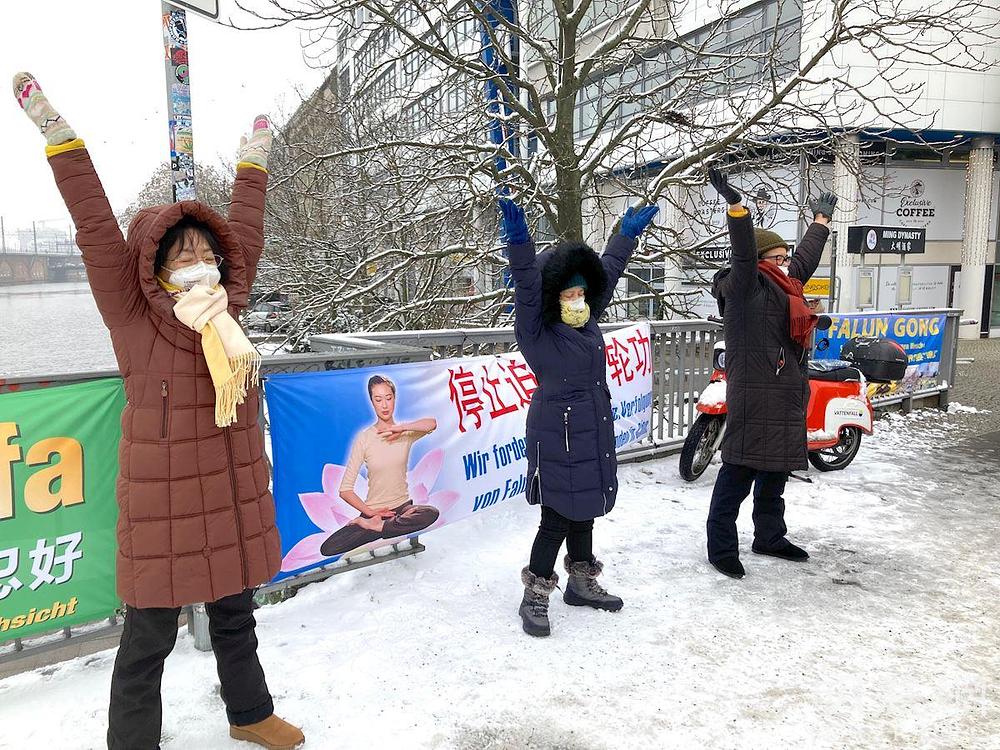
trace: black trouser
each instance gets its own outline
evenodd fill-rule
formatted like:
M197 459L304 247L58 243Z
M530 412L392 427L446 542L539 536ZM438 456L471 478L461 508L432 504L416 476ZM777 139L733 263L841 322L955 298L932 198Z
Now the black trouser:
M396 516L385 520L381 531L375 531L358 526L355 520L331 534L322 544L320 550L326 558L344 554L379 539L388 539L415 534L429 527L438 520L440 513L436 507L424 505L414 505L411 500L392 510Z
M782 497L789 474L782 472L766 472L739 465L723 463L715 484L707 522L708 550L709 561L713 563L727 557L738 557L739 552L736 522L741 504L748 496L753 486L754 504L753 511L754 535L754 546L759 549L774 550L782 546L787 531L784 521L784 501Z
M561 545L565 539L569 556L572 562L593 561L592 542L593 519L585 521L575 521L568 519L549 507L542 505L541 510L541 522L531 552L529 570L536 575L545 578L551 578Z
M164 662L176 642L180 608L128 608L112 678L109 714L108 746L110 750L153 750L159 748L162 715L161 684ZM231 725L244 726L262 721L273 713L273 704L257 654L257 642L253 613L253 591L247 590L206 605L212 645L222 688L221 693Z

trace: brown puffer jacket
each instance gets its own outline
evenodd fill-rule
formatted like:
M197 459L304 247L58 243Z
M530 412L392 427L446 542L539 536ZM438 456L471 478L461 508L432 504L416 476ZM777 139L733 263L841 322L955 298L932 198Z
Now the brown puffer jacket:
M160 237L186 214L207 224L220 243L231 315L246 306L263 245L263 214L267 174L249 166L238 169L228 221L203 204L187 201L141 210L123 238L87 151L80 148L49 157L56 181L77 228L77 238L97 305L110 334L127 393L119 452L117 590L124 602L135 607L175 607L198 602L211 602L270 580L280 569L281 549L261 430L258 425L259 393L254 387L237 411L237 421L227 429L214 425L214 390L198 335L179 322L172 313L173 300L156 284L153 264Z

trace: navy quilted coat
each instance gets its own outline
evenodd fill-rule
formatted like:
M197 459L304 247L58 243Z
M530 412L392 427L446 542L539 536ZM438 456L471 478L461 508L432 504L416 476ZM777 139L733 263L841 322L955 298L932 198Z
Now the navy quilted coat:
M604 342L597 321L609 306L615 287L638 242L619 234L611 239L603 257L584 244L565 244L536 256L533 243L508 246L510 265L515 284L515 335L520 348L539 383L528 412L526 440L528 453L527 502L549 506L565 517L577 521L593 519L612 510L618 490L614 427L606 375ZM558 296L563 285L575 273L581 273L587 281L586 297L592 316L583 328L572 328L561 321Z

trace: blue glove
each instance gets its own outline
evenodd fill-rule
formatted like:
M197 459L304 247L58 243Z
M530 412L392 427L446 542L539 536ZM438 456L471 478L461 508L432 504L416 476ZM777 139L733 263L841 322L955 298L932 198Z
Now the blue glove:
M502 216L502 228L507 244L512 245L526 244L530 239L529 229L524 210L513 201L508 198L500 198L498 203Z
M625 236L634 240L638 239L639 235L648 227L659 210L658 206L649 206L637 209L633 207L628 208L625 215L621 221L620 233Z

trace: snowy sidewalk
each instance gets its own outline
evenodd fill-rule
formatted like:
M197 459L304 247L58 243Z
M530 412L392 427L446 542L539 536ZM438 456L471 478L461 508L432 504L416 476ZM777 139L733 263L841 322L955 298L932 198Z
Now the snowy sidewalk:
M279 713L304 727L308 748L608 748L885 747L988 748L1000 743L1000 585L995 566L1000 497L995 464L950 444L960 438L954 417L922 413L879 422L877 439L866 440L856 463L841 474L816 475L813 486L791 481L787 495L789 536L814 556L801 565L750 554L750 508L746 504L740 522L747 578L734 582L715 573L704 559L704 520L716 469L691 486L677 477L676 459L623 467L619 507L595 527L595 551L606 563L606 586L627 602L618 615L573 609L552 598L553 637L536 640L522 634L516 612L521 593L519 578L537 522L537 509L516 502L426 536L426 553L314 584L288 602L258 611L261 656ZM100 748L103 744L113 651L0 681L0 748ZM212 655L197 653L185 634L165 667L163 750L244 748L228 738Z

